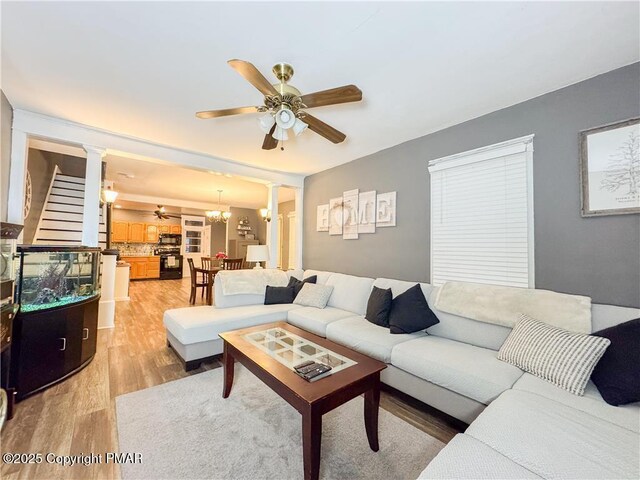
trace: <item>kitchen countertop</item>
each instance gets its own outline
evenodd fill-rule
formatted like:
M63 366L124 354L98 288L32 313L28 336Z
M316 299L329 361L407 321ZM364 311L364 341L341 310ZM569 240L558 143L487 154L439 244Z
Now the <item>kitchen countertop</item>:
M128 254L122 255L121 253L120 258L153 258L158 257L159 259L159 255L152 255L154 254L148 255L143 255L137 254L139 255L133 254Z

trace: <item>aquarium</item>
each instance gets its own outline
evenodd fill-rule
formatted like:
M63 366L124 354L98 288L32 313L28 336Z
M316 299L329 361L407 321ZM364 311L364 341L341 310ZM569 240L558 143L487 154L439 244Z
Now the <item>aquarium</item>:
M20 304L20 313L27 313L68 306L75 303L83 302L99 295L98 275L99 271L100 249L87 247L30 245L18 246L15 260L16 276L16 303Z

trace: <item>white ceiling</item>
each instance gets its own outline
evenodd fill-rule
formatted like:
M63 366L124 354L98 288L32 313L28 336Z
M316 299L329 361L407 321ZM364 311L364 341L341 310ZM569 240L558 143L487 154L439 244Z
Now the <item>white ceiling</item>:
M314 3L120 2L2 2L2 87L14 107L62 118L153 141L273 169L308 174L331 167L639 60L639 2L550 2ZM291 62L297 71L291 82L305 93L352 83L360 86L365 99L360 103L313 109L313 114L347 134L347 141L337 146L309 131L285 144L286 150L261 151L262 134L258 128L255 114L204 121L194 118L194 111L261 104L262 96L225 63L233 57L251 61L270 79L270 66L279 61Z
M218 204L218 190L222 189L221 204L235 207L255 209L265 207L267 203L267 189L265 185L227 176L214 172L203 172L191 169L124 158L108 154L104 159L107 165L105 178L114 182L114 187L119 193L180 200L185 202L162 202L168 206L183 207L189 202L207 203L214 206ZM280 188L278 201L282 202L294 199L294 190L287 188ZM123 203L123 208L135 208L131 206L125 207Z

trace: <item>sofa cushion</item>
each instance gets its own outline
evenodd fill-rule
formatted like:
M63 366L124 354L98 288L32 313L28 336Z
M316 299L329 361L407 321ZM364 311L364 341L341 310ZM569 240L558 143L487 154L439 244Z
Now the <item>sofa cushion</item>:
M341 319L354 316L353 312L350 312L332 307L326 307L323 309L312 307L301 307L288 312L287 322L293 325L304 329L312 333L325 337L328 324Z
M439 320L438 324L434 325L427 330L430 335L435 335L493 350L498 350L512 330L503 326L481 322L439 311L434 306L439 288L426 283L419 283L431 309ZM374 286L381 288L391 288L394 297L414 286L416 282L410 282L384 278L377 278L374 282Z
M509 390L488 406L464 433L479 440L534 473L548 479L605 479L638 478L640 474L640 436L636 433L571 407L541 396L520 390Z
M415 286L417 282L406 281L384 278L376 278L373 283L373 286L384 289L391 289L393 298L394 298ZM433 289L432 285L425 283L419 283L426 299L429 298Z
M241 306L260 305L264 304L265 293L259 294L249 294L229 295L225 296L222 290L222 282L218 282L214 281L214 305L219 309L236 307Z
M300 280L292 275L289 279L288 286L294 288L294 300L304 285L305 283L309 283L316 284L317 282L317 275L313 275Z
M325 284L334 286L333 292L329 300L328 305L334 307L353 312L360 315L364 315L366 311L366 306L372 287L374 279L369 278L335 273L330 275Z
M305 279L315 275L316 277L317 275L317 282L315 283L322 284L326 284L327 281L330 276L333 275L333 272L322 271L314 270L305 270L302 278Z
M365 319L376 325L389 328L389 315L392 303L392 294L391 289L383 289L373 286L367 304Z
M393 350L391 357L391 364L416 376L482 403L488 404L513 385L523 372L518 368L498 360L495 351L435 336L428 336L399 344Z
M526 372L514 385L513 389L533 393L566 405L633 431L640 434L640 403L616 407L610 405L605 402L595 385L590 381L585 388L584 396L576 396L546 381Z
M164 325L174 337L183 344L188 344L219 339L218 334L223 332L271 322L286 320L288 311L300 307L292 304L280 304L276 305L254 305L238 307L230 309L221 309L209 306L189 307L168 310L164 312L163 321Z
M389 325L391 334L412 333L426 329L433 325L437 324L439 321L430 308L419 284L418 283L393 299L389 316Z
M390 334L389 329L375 325L369 322L362 316L345 318L328 324L326 331L326 338L386 363L390 363L392 350L396 345L427 335L422 331L411 334Z
M498 358L546 380L577 395L582 395L585 387L595 366L611 343L609 339L593 336L587 334L571 332L542 322L534 319L522 313L520 319L498 353Z
M591 377L606 402L612 405L618 406L640 401L640 317L618 325L607 328L594 333L595 336L604 337L610 340L611 344L595 367Z
M329 285L319 285L311 283L303 283L303 287L296 296L293 303L299 305L320 308L325 308L333 290L333 286Z
M264 304L266 305L279 304L292 304L295 297L295 287L291 286L281 287L277 287L267 286L266 288Z
M472 437L464 434L457 434L437 456L432 460L424 471L419 475L418 479L535 479L542 478Z

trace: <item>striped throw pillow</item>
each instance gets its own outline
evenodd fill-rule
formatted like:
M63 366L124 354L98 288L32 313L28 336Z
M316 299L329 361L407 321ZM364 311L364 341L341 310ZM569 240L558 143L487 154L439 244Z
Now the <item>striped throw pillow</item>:
M581 396L594 368L610 344L610 340L602 337L570 332L538 321L521 313L520 319L500 349L498 355L498 359L514 365L526 371L574 394Z

